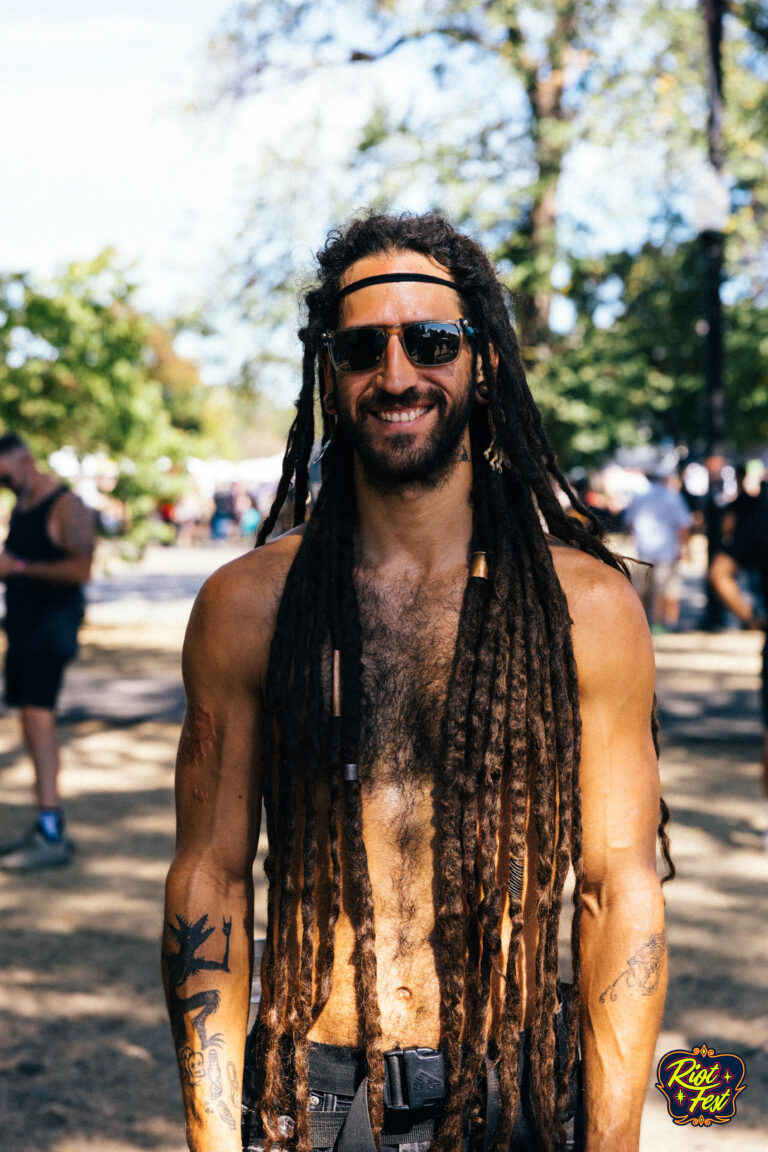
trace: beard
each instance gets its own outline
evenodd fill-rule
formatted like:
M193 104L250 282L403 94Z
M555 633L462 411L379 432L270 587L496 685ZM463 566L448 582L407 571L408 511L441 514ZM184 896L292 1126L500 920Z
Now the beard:
M407 432L390 435L384 444L375 444L370 423L366 418L371 408L385 409L394 407L390 399L375 395L353 416L339 397L338 402L338 430L342 438L357 454L366 478L372 486L385 490L413 487L432 489L440 486L451 475L459 460L461 442L468 425L474 401L474 389L469 385L451 404L441 389L428 387L410 389L397 397L397 404L404 409L426 403L433 406L436 412L434 426L428 437Z

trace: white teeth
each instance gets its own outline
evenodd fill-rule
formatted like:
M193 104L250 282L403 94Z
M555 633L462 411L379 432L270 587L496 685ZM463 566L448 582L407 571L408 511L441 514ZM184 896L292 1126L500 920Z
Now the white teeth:
M378 417L388 422L399 423L406 423L413 422L426 411L425 407L403 411L381 411L377 413Z

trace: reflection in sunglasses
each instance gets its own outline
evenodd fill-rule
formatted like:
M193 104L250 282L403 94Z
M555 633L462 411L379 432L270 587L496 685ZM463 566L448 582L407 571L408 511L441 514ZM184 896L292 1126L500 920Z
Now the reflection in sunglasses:
M477 332L463 318L459 322L419 321L403 325L354 327L324 334L324 342L336 370L356 372L372 370L380 364L386 350L390 336L398 335L408 359L416 366L429 367L450 364L458 358L464 334L472 341Z

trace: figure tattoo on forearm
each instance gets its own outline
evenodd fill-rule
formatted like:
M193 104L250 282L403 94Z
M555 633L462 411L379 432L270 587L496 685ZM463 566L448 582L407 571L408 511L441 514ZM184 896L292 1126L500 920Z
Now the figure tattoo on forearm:
M208 1034L207 1021L219 1008L220 994L216 988L202 991L186 997L180 996L178 990L189 978L202 971L229 971L229 951L232 920L224 918L221 925L226 942L221 960L209 960L196 954L216 929L207 923L207 914L191 924L181 915L176 913L176 925L167 922L168 931L179 946L177 952L163 951L163 961L167 971L169 1014L182 1080L192 1088L205 1080L207 1113L216 1112L229 1128L235 1129L235 1119L222 1097L224 1087L217 1049L224 1042L220 1033ZM236 1106L239 1102L239 1088L234 1064L227 1062L227 1075L232 1103ZM190 1012L194 1013L191 1022L192 1034L188 1037L184 1019ZM205 1055L208 1051L207 1068Z
M627 966L613 982L599 996L600 1003L605 1003L607 998L612 1002L617 1000L617 987L622 981L627 988L639 988L642 995L651 995L657 990L667 949L664 931L651 935L648 941L628 959Z

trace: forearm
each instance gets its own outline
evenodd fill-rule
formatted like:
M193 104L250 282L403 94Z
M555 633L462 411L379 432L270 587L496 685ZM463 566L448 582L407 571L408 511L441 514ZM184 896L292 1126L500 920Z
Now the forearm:
M14 565L13 571L8 574L30 580L36 580L65 585L73 585L86 583L90 577L91 558L87 556L69 556L59 560L47 561L28 560L5 553L5 555Z
M581 939L582 987L581 1035L585 1072L587 1127L586 1152L637 1152L643 1103L663 1010L667 976L663 902L656 877L648 877L630 890L611 895L585 895Z
M163 941L163 975L184 1100L188 1146L192 1152L241 1152L240 1101L248 1013L252 954L252 888L249 879L232 879L191 869L182 862L173 865L166 885L166 910Z
M738 583L736 569L732 562L726 557L719 555L715 560L709 572L709 579L717 594L726 606L742 623L751 620L754 614L751 604L744 596Z

